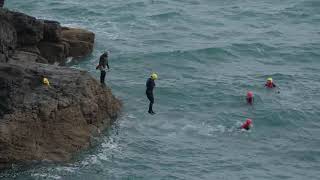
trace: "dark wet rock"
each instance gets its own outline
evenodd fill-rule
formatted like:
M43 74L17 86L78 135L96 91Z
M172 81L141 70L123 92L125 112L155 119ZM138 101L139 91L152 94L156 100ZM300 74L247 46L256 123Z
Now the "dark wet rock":
M15 61L15 63L33 63L37 62L39 63L43 63L47 64L48 62L48 60L37 54L24 51L15 51L15 53L11 56L10 60L13 61Z
M1 9L4 5L4 0L0 0L0 7Z
M0 47L0 62L6 62L11 53L9 50L18 49L18 50L37 54L49 60L48 63L53 64L57 63L61 65L65 64L67 57L83 57L89 54L93 51L93 47L95 35L91 32L86 30L74 28L61 27L60 23L56 21L37 19L22 13L10 11L5 9L0 9L0 33L1 31L0 38L1 42Z
M14 12L12 12L11 22L16 30L18 37L18 45L20 46L37 44L39 41L43 39L44 25L43 21L38 20L35 18L22 13Z
M36 46L30 45L32 46L25 46L16 48L16 50L21 51L23 51L33 53L39 55L40 55L40 51L37 46Z
M17 34L15 28L5 19L1 19L1 13L0 16L0 56L0 62L6 62L8 59L9 54L16 48L17 42Z
M59 64L64 64L65 60L68 56L69 52L69 44L62 42L54 43L56 42L49 42L43 41L38 44L38 47L40 51L41 56L42 56L47 59L50 64L58 63Z
M44 24L44 39L42 40L52 42L57 42L61 41L61 37L62 27L61 27L59 22L55 21L45 20L43 20Z

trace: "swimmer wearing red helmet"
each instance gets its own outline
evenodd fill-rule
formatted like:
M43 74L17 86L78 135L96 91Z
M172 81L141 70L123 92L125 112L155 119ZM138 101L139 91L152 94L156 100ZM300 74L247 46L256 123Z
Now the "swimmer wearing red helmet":
M274 88L277 86L273 83L273 79L272 78L268 78L266 83L265 86L265 87L270 88Z
M250 130L253 126L252 124L252 120L251 119L247 119L241 126L240 129Z
M246 99L248 104L252 105L254 100L253 93L252 91L248 91L247 94L247 95Z

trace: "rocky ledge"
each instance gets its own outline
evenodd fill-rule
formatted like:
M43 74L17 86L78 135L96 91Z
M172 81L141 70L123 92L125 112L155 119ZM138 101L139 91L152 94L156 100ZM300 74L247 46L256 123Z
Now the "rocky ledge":
M110 125L117 118L122 104L112 95L110 88L103 86L86 72L61 66L65 64L67 57L84 57L92 52L94 41L94 33L80 29L61 27L58 22L38 19L21 13L0 9L0 127L0 168L9 167L14 163L23 163L36 160L66 161L70 159L73 153L89 146L91 137ZM50 86L43 84L44 77L49 79Z

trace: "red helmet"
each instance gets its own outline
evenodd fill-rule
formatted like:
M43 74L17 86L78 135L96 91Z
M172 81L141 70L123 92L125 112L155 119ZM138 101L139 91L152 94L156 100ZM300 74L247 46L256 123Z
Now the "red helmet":
M252 125L252 120L248 118L245 123L246 124L250 125L251 123Z

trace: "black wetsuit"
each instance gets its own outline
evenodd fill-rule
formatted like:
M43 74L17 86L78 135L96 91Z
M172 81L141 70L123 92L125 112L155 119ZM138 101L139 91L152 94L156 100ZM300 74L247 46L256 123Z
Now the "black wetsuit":
M149 78L146 83L146 92L147 98L148 98L150 102L149 104L149 108L148 112L150 113L154 113L153 110L154 98L153 94L153 90L155 86L155 83L153 79Z
M252 106L254 99L253 97L252 97L247 97L247 103L251 104Z
M110 68L108 62L108 53L106 52L104 53L100 56L99 65L103 65L103 66L108 68L109 70Z
M103 54L100 57L99 64L96 69L99 69L101 72L100 79L100 81L103 85L105 82L106 70L106 66L109 70L110 68L109 69L108 58L108 54L107 52Z
M275 88L276 86L273 82L272 85L268 85L268 82L267 84L266 82L265 87L271 88Z

